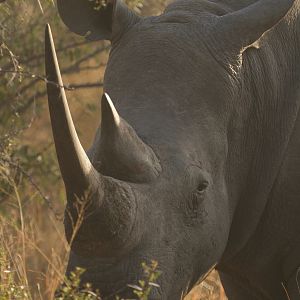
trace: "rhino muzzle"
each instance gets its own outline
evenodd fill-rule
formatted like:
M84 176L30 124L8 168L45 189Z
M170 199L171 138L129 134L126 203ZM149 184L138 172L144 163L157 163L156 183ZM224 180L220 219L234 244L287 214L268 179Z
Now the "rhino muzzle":
M59 165L66 189L68 201L65 220L67 240L72 244L72 248L85 255L90 255L94 254L98 256L114 255L134 246L140 235L139 228L142 211L138 209L136 193L138 193L130 183L146 182L157 177L161 169L160 164L152 149L141 140L130 125L119 116L109 96L105 94L102 99L102 119L100 143L92 147L95 148L93 162L89 159L78 138L68 105L50 27L47 24L45 46L48 101L52 128ZM76 222L81 223L76 228Z

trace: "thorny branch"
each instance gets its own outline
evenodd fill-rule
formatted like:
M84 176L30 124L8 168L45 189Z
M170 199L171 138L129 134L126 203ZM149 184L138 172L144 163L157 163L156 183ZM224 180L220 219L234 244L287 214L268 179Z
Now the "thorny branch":
M22 68L21 67L16 57L10 48L2 41L1 43L0 41L0 56L4 57L4 51L6 51L8 53L10 61L14 68L14 72L10 80L9 79L8 85L10 85L14 80L18 72L20 72Z
M55 86L64 88L66 90L70 91L74 91L75 89L90 88L103 87L103 83L99 82L89 83L91 82L86 83L76 84L62 85L62 86L55 82L51 81L49 81L46 77L39 75L34 74L27 71L17 71L17 72L13 70L4 70L0 68L0 73L16 73L20 74L24 76L27 76L31 78L35 78L39 81L42 81L46 83L47 84L55 85Z
M80 42L75 42L65 46L61 47L60 47L57 49L56 50L57 53L59 53L72 49L84 46L91 42L86 41L82 41ZM26 65L32 62L33 61L37 61L43 58L44 58L44 53L40 53L31 56L25 59L20 58L19 61L20 64ZM4 69L8 69L11 65L11 63L7 63L3 68Z
M46 77L39 75L31 73L27 71L22 71L8 70L4 70L0 68L0 74L3 73L8 73L17 74L32 78L35 78L48 84L54 85L58 87L61 87L67 90L75 90L69 87L64 85L62 86L55 82L51 81L49 81Z

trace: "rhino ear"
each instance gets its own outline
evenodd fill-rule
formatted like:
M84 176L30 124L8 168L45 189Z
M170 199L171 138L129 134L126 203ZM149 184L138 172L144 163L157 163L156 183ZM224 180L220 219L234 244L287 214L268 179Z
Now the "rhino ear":
M63 21L69 29L75 33L86 37L87 40L95 41L98 40L109 40L111 41L119 37L132 26L139 21L140 18L123 3L122 0L107 0L107 4L101 8L97 7L98 0L57 0L58 11Z
M279 0L275 1L271 0L259 0L244 8L225 15L218 18L216 25L217 30L220 36L228 38L229 44L236 49L246 49L257 42L265 33L276 25L286 15L293 5L296 0Z

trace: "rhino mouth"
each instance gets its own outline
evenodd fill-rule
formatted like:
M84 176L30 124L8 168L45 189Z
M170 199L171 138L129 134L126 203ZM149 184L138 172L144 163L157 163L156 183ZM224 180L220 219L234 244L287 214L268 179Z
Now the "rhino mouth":
M83 256L81 256L71 251L69 262L66 273L68 277L77 267L87 271L83 273L81 278L82 290L84 292L84 287L86 283L91 284L93 290L100 293L101 300L105 300L116 299L116 295L125 299L134 299L137 297L134 293L135 288L139 285L139 280L144 280L145 276L141 267L142 262L148 261L144 256L139 259L136 259L135 251L130 255L129 259L105 258L90 258ZM162 291L159 285L155 286L151 290L148 300L155 300L162 299Z

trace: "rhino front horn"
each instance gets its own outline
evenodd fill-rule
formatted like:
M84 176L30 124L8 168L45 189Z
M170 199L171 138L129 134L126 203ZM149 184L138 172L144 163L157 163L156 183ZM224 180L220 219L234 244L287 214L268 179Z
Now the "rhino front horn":
M50 114L53 135L58 159L61 172L67 189L72 189L79 194L88 188L92 185L97 186L99 181L99 175L95 168L92 165L78 138L68 105L66 96L60 71L53 40L50 26L47 24L45 35L45 58L47 81L48 102Z
M122 180L133 182L147 182L153 180L159 175L161 168L159 160L151 148L140 139L134 129L123 119L119 115L109 95L107 93L103 95L101 109L102 109L101 130L101 135L99 148L97 157L100 161L99 171L103 174Z

